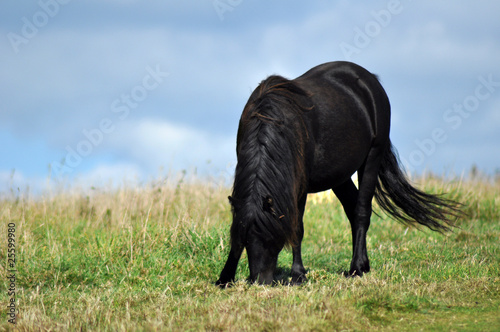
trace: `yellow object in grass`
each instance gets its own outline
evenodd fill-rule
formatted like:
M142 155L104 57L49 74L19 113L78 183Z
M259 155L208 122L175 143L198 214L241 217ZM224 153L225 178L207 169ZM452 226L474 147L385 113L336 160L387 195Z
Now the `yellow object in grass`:
M334 193L331 189L326 191L310 194L308 196L308 202L315 204L329 203L333 202L336 198ZM355 173L352 177L354 184L358 187L357 173Z

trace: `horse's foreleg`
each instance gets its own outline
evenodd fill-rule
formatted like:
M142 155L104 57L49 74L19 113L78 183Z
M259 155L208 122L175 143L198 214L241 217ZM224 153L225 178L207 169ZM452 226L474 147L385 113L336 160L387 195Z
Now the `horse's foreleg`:
M306 271L303 265L301 254L301 244L304 234L303 217L307 195L303 195L305 196L299 201L299 207L298 222L296 236L296 242L294 243L292 251L293 255L293 261L291 271L291 284L300 284L307 281L306 275Z
M243 250L243 246L235 247L231 247L230 254L229 252L228 258L224 267L220 275L220 278L216 281L216 285L222 288L226 287L228 284L234 281L237 267L240 258Z
M291 272L291 278L292 276L291 283L294 284L300 284L307 281L306 275L306 271L304 267L302 262L301 251L301 243L299 242L298 244L294 245L292 250L293 256L293 262Z

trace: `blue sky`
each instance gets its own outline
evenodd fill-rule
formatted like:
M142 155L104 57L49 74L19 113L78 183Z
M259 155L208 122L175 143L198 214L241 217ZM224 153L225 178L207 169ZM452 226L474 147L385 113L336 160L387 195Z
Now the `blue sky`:
M338 60L353 61L378 74L391 100L392 110L391 138L408 170L417 174L429 169L438 174L460 174L469 170L473 164L491 175L500 169L500 3L496 1L328 1L314 0L305 2L230 0L177 1L93 0L42 0L33 2L3 1L0 5L0 193L15 189L42 190L51 183L60 182L98 186L125 181L145 181L184 170L204 175L232 177L235 164L235 136L241 111L252 90L268 75L279 74L292 79L321 63Z

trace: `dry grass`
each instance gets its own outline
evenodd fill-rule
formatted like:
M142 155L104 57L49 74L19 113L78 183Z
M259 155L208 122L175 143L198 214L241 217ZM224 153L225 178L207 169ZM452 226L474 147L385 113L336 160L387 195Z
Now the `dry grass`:
M0 216L5 228L9 221L16 222L17 252L17 268L16 299L19 310L17 329L22 330L221 330L297 330L498 330L500 326L500 255L498 243L500 236L500 185L485 181L458 182L429 177L419 180L419 186L430 192L446 191L464 203L470 218L458 221L459 230L446 235L406 228L387 218L374 216L368 239L369 252L373 271L362 278L346 279L340 273L349 266L351 252L350 227L339 203L333 197L311 198L307 208L305 221L304 262L308 271L309 282L301 287L278 286L266 287L247 284L248 264L244 254L237 276L238 281L234 287L223 291L213 286L227 256L230 209L227 199L230 189L222 186L178 179L164 180L139 187L124 187L110 190L96 189L86 192L65 189L33 199L18 198L2 200L0 207ZM288 275L292 254L285 250L280 256L278 273ZM6 308L2 306L0 328L7 329ZM3 290L0 296L2 304L9 299ZM0 254L1 261L6 261L5 245ZM2 265L2 276L7 269Z

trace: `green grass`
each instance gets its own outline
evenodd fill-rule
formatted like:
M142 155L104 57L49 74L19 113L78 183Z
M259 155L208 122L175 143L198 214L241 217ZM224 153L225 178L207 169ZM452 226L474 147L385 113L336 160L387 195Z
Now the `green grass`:
M227 198L230 188L199 183L155 184L111 190L94 190L88 195L69 190L63 190L34 199L21 197L0 201L1 234L3 238L0 253L2 276L6 275L7 223L16 222L17 269L16 300L19 311L16 328L20 330L91 330L114 331L127 330L154 331L158 330L263 331L397 330L500 331L500 185L484 182L461 183L424 178L418 186L429 192L447 191L464 203L468 217L457 222L458 227L454 232L442 235L428 230L408 229L384 215L372 217L372 225L368 234L368 247L372 270L362 278L345 279L341 273L349 267L352 252L350 226L338 202L307 203L303 257L310 281L299 287L281 285L272 287L250 285L245 281L248 276L248 262L244 253L237 274L238 282L231 289L221 290L213 285L224 264L228 250L228 236L231 219ZM2 277L0 300L0 329L9 329L13 326L7 322L8 282ZM277 272L284 278L290 272L291 252L285 250L280 255Z

